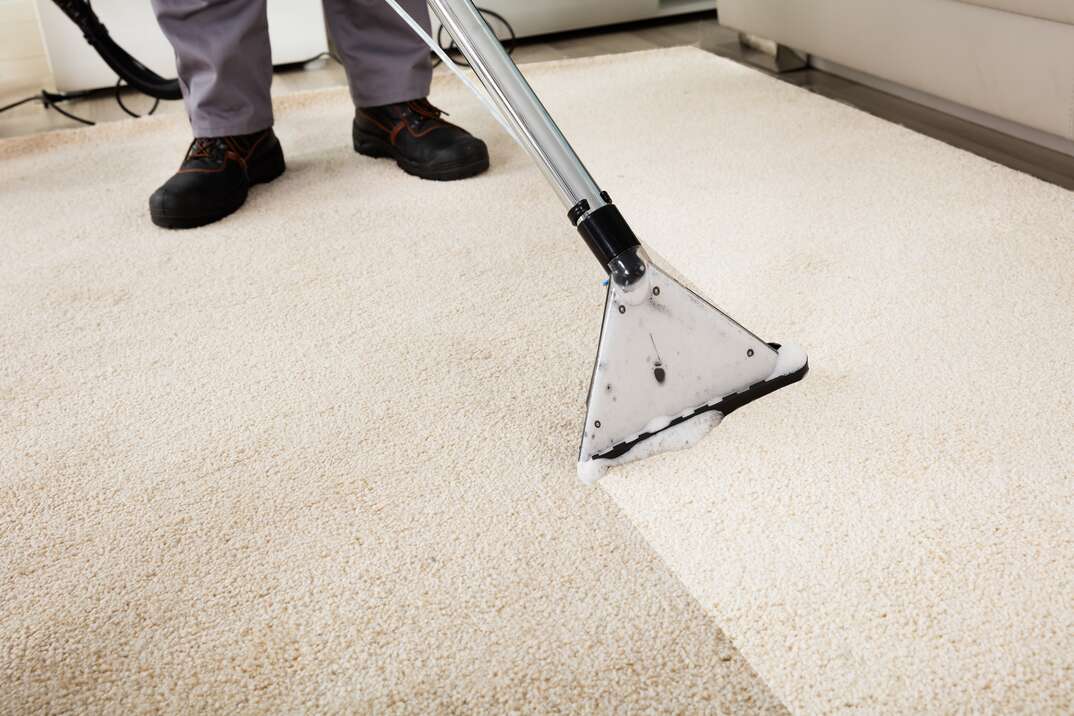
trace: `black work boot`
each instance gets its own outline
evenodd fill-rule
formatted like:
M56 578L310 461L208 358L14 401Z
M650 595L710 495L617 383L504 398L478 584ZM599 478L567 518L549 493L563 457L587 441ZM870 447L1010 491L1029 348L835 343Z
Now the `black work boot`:
M353 124L353 140L355 151L367 156L393 158L401 169L410 174L427 179L444 181L467 178L485 172L489 166L489 155L485 143L462 128L441 119L443 112L423 98L407 102L358 109Z
M270 182L285 171L285 162L280 144L271 128L253 134L193 139L178 172L148 198L153 224L167 228L193 228L214 222L234 212L245 202L250 187L256 184Z

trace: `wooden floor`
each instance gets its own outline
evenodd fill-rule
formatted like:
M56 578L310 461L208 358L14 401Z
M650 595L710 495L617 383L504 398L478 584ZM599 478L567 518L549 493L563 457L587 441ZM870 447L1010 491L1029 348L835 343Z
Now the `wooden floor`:
M775 75L779 79L847 104L1044 180L1074 190L1074 158L833 75L809 68ZM519 64L677 46L692 45L747 64L756 56L739 46L737 32L720 25L714 12L656 21L567 33L522 41L513 54ZM332 59L323 59L302 68L277 72L273 86L273 94L346 85L343 68ZM10 137L81 126L73 121L33 103L0 115L0 137ZM127 118L110 94L63 104L64 109L95 122L107 122ZM37 92L38 87L8 87L0 98L0 105ZM135 112L144 112L153 104L148 98L132 93L123 95L127 103ZM182 102L161 102L157 113L183 113Z

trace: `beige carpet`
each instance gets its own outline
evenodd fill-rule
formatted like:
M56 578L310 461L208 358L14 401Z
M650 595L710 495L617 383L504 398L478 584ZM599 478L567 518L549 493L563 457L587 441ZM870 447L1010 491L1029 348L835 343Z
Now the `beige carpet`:
M795 339L810 351L813 371L806 381L735 414L697 448L625 468L593 489L576 484L573 463L602 298L598 271L539 174L453 81L437 85L435 97L492 143L495 170L471 182L429 185L349 152L344 91L287 97L278 108L289 173L255 193L245 211L207 230L171 234L148 225L144 197L175 167L186 129L170 117L0 143L0 561L0 711L729 711L855 711L1068 710L1074 705L1074 366L1074 195L700 52L685 49L527 67L527 73L586 161L647 242L735 316L770 340Z
M449 81L435 91L457 120L491 138L496 170L474 182L429 184L350 151L348 97L344 90L290 97L279 103L279 130L290 162L283 179L254 193L244 212L207 230L174 234L149 225L145 198L176 166L189 132L179 118L161 118L0 143L0 411L0 712L356 712L784 711L778 701L603 492L578 485L573 464L601 302L600 276L541 177L462 90ZM533 74L561 85L560 103L584 88L600 65L585 63L535 69ZM612 63L624 79L634 64Z

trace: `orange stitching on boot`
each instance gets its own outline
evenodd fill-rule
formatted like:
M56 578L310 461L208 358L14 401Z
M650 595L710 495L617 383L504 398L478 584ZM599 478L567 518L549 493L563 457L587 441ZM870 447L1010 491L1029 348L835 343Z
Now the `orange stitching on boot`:
M248 159L253 153L260 143L270 134L269 130L265 130L262 134L254 143L247 152L245 156Z
M416 138L420 138L425 136L431 132L446 125L446 123L438 123L426 128L420 132L415 132L408 126L407 128L410 135Z
M227 170L227 160L235 161L240 164L245 172L247 164L245 159L233 151L229 150L225 154L225 161L220 167L211 169L189 168L181 168L176 174L189 173L219 173Z
M382 130L385 132L390 134L393 131L381 123L374 117L364 110L360 110L363 115Z

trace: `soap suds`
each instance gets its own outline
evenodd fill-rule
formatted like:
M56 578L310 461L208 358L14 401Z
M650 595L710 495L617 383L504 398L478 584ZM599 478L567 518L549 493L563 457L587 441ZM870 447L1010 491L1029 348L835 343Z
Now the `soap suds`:
M807 363L807 356L803 349L797 344L788 343L781 346L777 354L777 363L767 380L770 380L790 374L802 368Z
M626 453L618 457L610 459L589 459L579 462L577 466L579 480L588 485L593 484L605 475L610 468L647 458L661 453L686 449L696 444L722 421L723 416L720 412L710 410L656 434L635 445ZM649 426L657 425L661 420L665 426L671 418L657 418L650 422Z
M641 433L657 433L632 447L627 453L616 458L608 459L588 459L577 463L578 478L585 484L593 484L605 475L610 468L644 459L660 453L685 449L693 446L721 422L723 415L716 411L708 411L664 430L673 418L669 416L658 416L649 421ZM767 380L771 380L788 375L802 368L807 363L807 357L803 349L795 344L784 344L778 351L777 362Z

